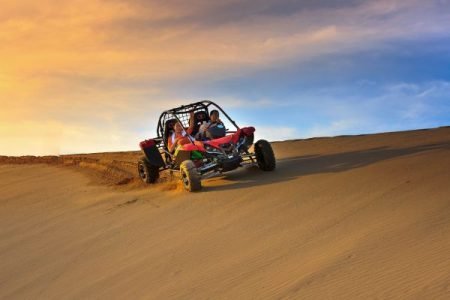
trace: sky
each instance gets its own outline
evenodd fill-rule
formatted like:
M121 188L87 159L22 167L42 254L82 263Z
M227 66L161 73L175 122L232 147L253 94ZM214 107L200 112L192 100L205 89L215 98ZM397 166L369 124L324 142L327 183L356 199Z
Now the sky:
M276 140L406 130L450 125L450 0L371 1L359 0L225 0L219 1L197 0L81 0L63 1L1 0L0 5L0 155L38 155L137 150L139 141L156 136L157 119L163 110L204 99L213 100L223 107L240 126L255 125L257 138Z

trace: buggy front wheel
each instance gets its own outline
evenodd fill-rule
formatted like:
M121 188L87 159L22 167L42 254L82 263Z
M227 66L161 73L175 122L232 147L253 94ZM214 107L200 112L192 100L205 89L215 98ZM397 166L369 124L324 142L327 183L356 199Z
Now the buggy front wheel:
M185 160L187 161L182 162L180 166L181 179L184 187L187 191L192 192L201 190L202 187L201 182L201 177L194 163L190 160Z
M257 162L260 169L264 171L272 171L275 169L276 165L276 161L274 153L270 143L268 141L264 140L260 140L255 143L255 153Z

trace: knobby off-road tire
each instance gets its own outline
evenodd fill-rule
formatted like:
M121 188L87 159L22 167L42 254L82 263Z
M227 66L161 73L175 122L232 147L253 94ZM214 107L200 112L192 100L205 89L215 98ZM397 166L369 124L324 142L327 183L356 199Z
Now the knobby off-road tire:
M184 187L187 191L192 192L201 190L202 187L201 182L201 177L194 164L192 160L187 160L183 162L182 162L180 166L181 179Z
M143 157L139 160L138 165L138 170L139 176L143 182L148 183L155 183L159 177L159 167L157 166L151 165L146 158L147 157Z
M276 161L275 156L270 143L268 141L264 140L260 140L255 143L254 149L255 147L255 153L258 165L261 170L266 171L272 171L275 169L276 165Z

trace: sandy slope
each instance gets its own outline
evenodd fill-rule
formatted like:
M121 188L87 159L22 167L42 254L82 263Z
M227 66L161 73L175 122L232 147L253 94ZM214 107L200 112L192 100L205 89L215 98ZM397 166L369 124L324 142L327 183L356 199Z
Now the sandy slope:
M450 128L375 135L292 141L273 144L280 162L275 173L263 173L256 169L239 170L223 177L207 180L203 193L190 194L180 191L174 183L167 182L151 187L142 187L132 179L121 182L121 188L99 185L115 167L132 175L132 165L138 153L87 154L90 162L72 164L67 157L57 163L43 164L0 164L0 298L83 299L87 298L216 299L286 298L349 299L387 298L450 299Z

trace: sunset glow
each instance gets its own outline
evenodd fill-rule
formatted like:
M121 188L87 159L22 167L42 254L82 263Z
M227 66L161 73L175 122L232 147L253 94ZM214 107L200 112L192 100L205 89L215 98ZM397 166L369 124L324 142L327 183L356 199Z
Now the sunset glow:
M272 140L329 135L377 132L450 125L450 1L283 1L270 0L254 1L143 1L139 0L17 1L5 0L0 3L0 155L50 154L127 150L135 150L139 141L155 134L155 122L162 109L202 99L214 100L228 110L241 125L256 125L258 135Z

